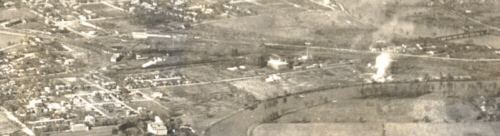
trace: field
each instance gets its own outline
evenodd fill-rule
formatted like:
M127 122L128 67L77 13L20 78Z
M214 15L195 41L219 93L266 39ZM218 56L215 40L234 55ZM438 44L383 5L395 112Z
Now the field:
M377 123L344 123L340 124L334 123L327 124L321 123L316 123L312 124L265 124L255 127L251 134L254 136L302 136L311 135L334 136L343 135L366 136L398 136L410 134L414 136L427 136L431 135L448 136L471 135L492 136L496 136L498 133L496 127L499 123L383 123L385 124Z
M12 123L5 114L1 113L0 116L0 123L3 125L0 125L0 129L1 131L0 133L10 133L21 129L21 128Z
M122 33L123 33L127 34L133 32L140 32L144 31L144 28L140 26L132 24L127 20L123 19L107 19L105 20L96 20L88 21L88 22L104 29L109 32L119 31L117 32Z
M115 9L104 4L98 3L99 4L95 4L83 5L78 8L80 8L84 9L89 10L95 13L100 17L118 17L126 15L121 11L117 9Z
M355 43L370 43L369 38L359 38L359 40L350 41L357 36L369 36L362 33L372 31L373 28L368 25L364 25L356 20L340 11L335 11L328 9L306 0L285 0L276 2L270 3L263 2L267 5L258 5L251 3L239 3L234 5L255 10L259 15L210 21L204 22L195 29L199 29L213 32L213 34L218 34L225 35L225 38L233 38L252 39L256 40L263 39L270 41L277 41L289 43L297 42L302 44L304 41L323 42L325 46L346 46ZM306 7L296 6L294 3L300 4L305 3ZM309 5L316 8L311 9Z
M1 8L0 11L0 20L20 19L22 18L27 19L36 18L37 16L29 11L29 9L24 9L8 8L10 9Z
M19 43L20 41L20 40L24 39L24 36L20 36L7 34L0 33L0 48L4 48L9 46L8 43L10 42L14 42Z
M313 124L265 124L256 126L252 132L252 136L307 136L311 135L324 136L348 136L346 135L353 136L381 136L383 129L380 124L364 123L365 124L357 123L330 124L315 123Z

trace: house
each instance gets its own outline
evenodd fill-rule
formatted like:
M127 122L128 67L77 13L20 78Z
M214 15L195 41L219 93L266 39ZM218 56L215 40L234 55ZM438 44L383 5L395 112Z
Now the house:
M47 107L49 110L50 111L55 111L63 109L62 108L62 106L58 103L49 103L48 102Z
M276 70L280 70L288 68L288 64L285 59L282 59L277 55L274 54L270 56L270 60L267 62L267 66L268 66Z
M154 92L152 95L153 98L162 98L163 96L163 94L159 92Z
M149 132L155 135L167 135L167 131L168 131L166 126L165 126L163 122L159 116L155 116L155 121L153 122L149 122L147 126L147 128L148 132Z
M70 126L70 130L73 131L87 131L90 129L84 124L75 124L71 123Z

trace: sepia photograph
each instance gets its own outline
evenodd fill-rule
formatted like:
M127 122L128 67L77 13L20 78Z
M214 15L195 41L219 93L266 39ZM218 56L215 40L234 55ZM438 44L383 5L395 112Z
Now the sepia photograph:
M500 136L500 26L500 0L0 0L0 135L5 136Z

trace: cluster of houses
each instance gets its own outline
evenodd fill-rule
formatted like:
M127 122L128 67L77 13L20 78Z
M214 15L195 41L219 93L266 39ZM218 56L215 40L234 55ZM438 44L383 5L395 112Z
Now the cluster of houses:
M38 82L36 87L20 89L16 81L11 81L1 85L1 89L9 95L15 96L20 95L25 96L10 100L15 101L19 104L14 104L15 108L9 108L15 117L16 116L22 122L32 129L41 129L44 131L55 131L66 130L81 131L77 129L83 122L87 124L92 124L95 122L94 115L87 112L74 112L79 108L77 107L86 106L82 99L73 96L73 89L84 89L83 85L65 83L61 82ZM85 125L86 128L89 125Z
M143 1L136 0L132 0L128 9L131 13L135 13L140 11L143 12L151 12L158 15L158 14L162 14L166 16L182 22L196 22L200 21L198 16L200 13L193 10L188 9L184 8L184 5L188 2L184 0L179 0L171 1L164 3L160 3L156 0L141 0Z
M71 67L76 61L73 56L56 53L47 53L51 50L56 50L53 46L45 44L40 38L36 38L30 37L20 43L18 43L27 48L11 49L11 51L6 51L0 54L0 56L4 58L0 60L0 78L15 77L19 77L29 75L41 75L58 73L63 72L67 70L74 70Z
M106 76L101 73L93 73L85 75L85 78L90 81L100 85L102 88L109 89L117 89L117 83L113 80L110 78Z
M189 84L194 82L181 74L177 72L164 72L166 73L150 74L139 74L129 75L123 78L123 83L127 89L132 89L145 88L149 87L160 86L168 86L184 84Z
M250 10L246 9L240 8L229 3L224 3L202 4L194 5L188 0L172 0L162 3L158 2L158 0L133 0L130 2L131 6L128 10L132 13L136 12L140 9L144 9L148 12L152 12L155 14L163 14L178 21L189 23L190 22L194 23L198 22L202 19L210 18L218 15L227 16L237 16L252 15L256 13Z
M87 131L91 126L103 125L103 123L96 124L97 118L102 119L102 118L115 119L105 116L110 113L115 114L117 117L122 115L133 116L138 114L131 111L123 112L126 108L120 103L113 101L110 93L95 88L91 88L92 85L74 81L73 79L53 79L46 81L39 81L32 87L27 87L18 81L11 81L0 84L0 88L3 92L2 97L6 98L5 95L9 95L8 99L3 101L15 101L16 103L11 102L6 105L13 105L7 108L16 117L29 128L33 130L50 131ZM103 82L102 87L109 87L104 84L109 80L100 75L93 76L94 81ZM90 105L93 103L106 103L106 105ZM90 92L85 94L75 92L81 92ZM108 111L105 113L100 111ZM112 88L114 86L108 86Z
M95 18L99 17L98 16L97 14L90 10L83 9L79 8L77 8L78 3L82 3L77 0L66 0L56 1L36 0L26 0L26 4L33 8L35 12L48 18L55 19L53 20L60 21L85 20ZM59 8L61 7L68 7L66 8ZM73 8L68 8L71 7Z

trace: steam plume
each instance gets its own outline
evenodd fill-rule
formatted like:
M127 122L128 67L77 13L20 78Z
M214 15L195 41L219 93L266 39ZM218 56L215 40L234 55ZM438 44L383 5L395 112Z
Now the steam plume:
M387 72L390 67L392 62L392 58L390 54L388 53L382 53L376 58L376 62L375 67L377 69L377 73L373 75L373 79L376 81L381 82L385 82L386 78L386 76Z

